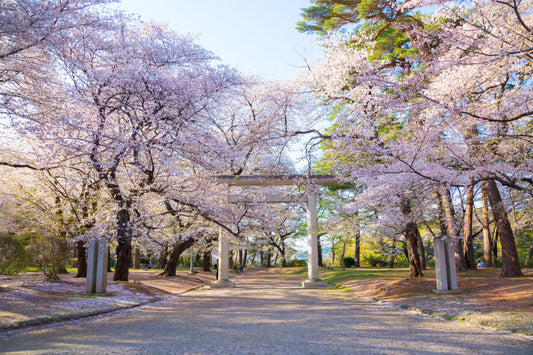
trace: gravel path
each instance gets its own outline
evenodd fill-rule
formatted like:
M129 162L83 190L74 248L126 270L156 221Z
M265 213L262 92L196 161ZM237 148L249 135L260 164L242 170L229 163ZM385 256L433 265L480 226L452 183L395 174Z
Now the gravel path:
M215 290L204 288L158 302L138 309L125 311L92 319L67 323L24 332L16 332L0 337L0 353L48 354L63 353L88 354L330 354L361 353L381 354L434 353L473 354L533 354L533 341L461 323L446 321L402 311L380 304L354 298L352 293L335 289L321 290L301 289L298 284L303 280L298 275L258 272L245 274L234 279L238 287L234 289Z

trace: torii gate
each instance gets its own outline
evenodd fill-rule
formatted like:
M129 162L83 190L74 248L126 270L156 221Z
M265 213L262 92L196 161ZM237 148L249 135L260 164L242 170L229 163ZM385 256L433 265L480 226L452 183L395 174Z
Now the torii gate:
M302 186L310 183L323 186L339 184L339 179L330 175L275 175L253 176L239 176L225 175L218 178L219 183L224 183L230 186ZM307 215L308 255L308 279L302 283L302 287L309 288L328 287L327 283L319 279L318 274L318 253L317 230L317 199L315 191L306 191ZM229 239L220 227L219 234L219 266L218 279L210 285L212 287L234 287L234 283L229 280ZM272 197L256 202L281 203L297 202L289 198L279 197Z

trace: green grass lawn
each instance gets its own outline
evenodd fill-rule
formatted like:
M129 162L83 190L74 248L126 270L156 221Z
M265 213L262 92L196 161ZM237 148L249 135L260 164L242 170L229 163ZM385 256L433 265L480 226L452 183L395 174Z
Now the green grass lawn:
M319 269L319 277L333 284L341 283L348 280L361 279L409 279L409 267L399 267L391 269L387 267L370 267L348 268L344 271L339 267L334 267L333 270ZM473 270L457 274L457 278L475 278L498 277L500 276L501 268L482 268L484 269ZM428 268L422 272L425 278L435 278L435 268ZM307 267L303 268L294 268L294 272L298 274L305 275L307 274Z

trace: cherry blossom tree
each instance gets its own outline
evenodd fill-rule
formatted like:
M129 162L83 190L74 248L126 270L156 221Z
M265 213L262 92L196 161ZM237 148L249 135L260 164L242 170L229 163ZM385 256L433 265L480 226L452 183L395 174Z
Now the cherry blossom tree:
M331 131L328 148L336 152L337 168L352 179L364 182L368 189L387 190L395 195L418 186L432 185L449 190L452 186L464 186L484 180L490 181L494 194L493 209L500 203L495 181L531 195L529 150L531 135L529 122L531 117L531 60L530 2L505 2L483 1L459 5L449 2L367 2L315 1L315 5L306 11L308 27L302 25L304 30L320 31L328 35L323 39L327 58L311 70L312 85L319 94L335 105L336 124ZM507 254L504 258L502 273L509 276L520 275L512 231L508 228L504 209L497 219L498 227L504 231ZM454 229L452 234L456 236L456 256L464 260L462 235ZM355 30L337 34L323 30L342 28L347 24L354 25ZM427 5L435 5L435 13L425 15L415 12ZM456 221L449 215L448 224L456 225Z

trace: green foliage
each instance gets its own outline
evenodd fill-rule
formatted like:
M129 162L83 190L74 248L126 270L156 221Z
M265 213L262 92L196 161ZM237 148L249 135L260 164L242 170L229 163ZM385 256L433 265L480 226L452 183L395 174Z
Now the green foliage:
M409 265L408 259L407 258L404 253L400 254L395 258L394 266L397 267L408 267Z
M47 279L55 280L59 279L58 275L66 270L66 266L68 259L68 251L69 253L68 243L65 237L49 235L43 235L38 238L36 238L30 247L30 251L36 265L43 272Z
M21 271L27 266L28 260L27 253L19 239L13 234L0 234L0 274L7 275L14 275Z
M362 258L362 265L365 266L370 266L374 267L379 265L377 264L381 264L382 266L386 264L386 260L383 257L383 256L375 252L371 251L369 252L364 254Z
M307 265L307 261L305 260L293 260L289 262L289 266L294 267L306 267Z
M345 267L353 267L355 264L355 259L352 257L345 257L344 259L344 263Z

